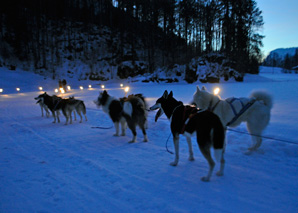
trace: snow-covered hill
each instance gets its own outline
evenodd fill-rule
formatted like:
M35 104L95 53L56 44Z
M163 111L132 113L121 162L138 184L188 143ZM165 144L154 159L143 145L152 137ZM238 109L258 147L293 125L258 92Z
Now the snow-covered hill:
M199 180L207 172L208 166L198 149L197 145L193 139L195 162L188 161L188 149L183 135L180 140L180 163L176 168L169 165L174 156L166 152L165 145L170 133L169 121L164 117L154 122L155 112L150 112L148 119L148 143L141 142L142 135L139 129L137 142L133 144L126 143L131 139L131 133L128 129L126 137L113 137L114 129L95 129L91 127L112 127L112 123L106 114L96 107L93 102L101 90L100 85L93 85L92 89L78 90L79 85L86 87L93 81L67 81L74 89L64 96L73 95L79 99L84 100L87 107L88 121L65 126L65 119L61 116L62 124L52 124L53 118L42 118L39 107L33 98L40 94L37 87L42 86L45 91L51 94L58 83L49 79L45 80L39 76L19 70L15 71L1 70L0 87L4 89L0 97L0 212L298 212L298 186L297 182L298 148L297 124L298 116L298 75L281 73L279 68L261 67L261 75L246 75L243 82L230 82L218 84L204 84L210 90L217 86L221 88L221 98L248 96L252 90L267 89L274 97L274 105L270 124L263 135L270 137L290 141L285 142L264 138L263 143L259 150L249 155L244 154L251 142L249 135L228 131L227 136L228 143L225 155L226 161L225 176L219 178L214 174L208 184ZM176 98L187 103L192 99L197 84L175 83L143 83L130 81L110 81L104 85L112 96L122 97L124 93L119 84L130 86L130 93L143 93L151 106L165 89L173 91ZM242 131L247 131L244 124L235 129ZM168 144L169 149L174 150L171 137ZM19 93L15 91L16 86L22 88Z
M269 55L275 54L279 55L277 56L283 59L288 53L289 56L293 56L295 54L296 50L298 47L294 47L290 48L279 48L272 51L271 51Z

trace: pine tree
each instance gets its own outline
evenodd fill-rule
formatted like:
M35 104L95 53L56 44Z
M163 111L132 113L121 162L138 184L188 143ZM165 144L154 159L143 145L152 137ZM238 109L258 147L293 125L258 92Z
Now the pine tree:
M288 70L290 70L292 67L291 60L289 54L286 54L285 59L284 57L284 61L283 68L284 68Z

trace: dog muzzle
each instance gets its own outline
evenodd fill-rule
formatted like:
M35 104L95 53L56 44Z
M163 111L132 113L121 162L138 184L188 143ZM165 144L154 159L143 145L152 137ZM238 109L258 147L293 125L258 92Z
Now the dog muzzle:
M158 109L159 109L155 116L155 122L157 122L158 118L164 113L163 109L162 109L160 104L158 103L156 104L151 107L150 106L150 111L152 111Z
M156 104L149 108L150 112L151 111L162 108L160 106L160 104Z
M156 123L158 119L164 112L161 107L156 114L155 117L155 121Z

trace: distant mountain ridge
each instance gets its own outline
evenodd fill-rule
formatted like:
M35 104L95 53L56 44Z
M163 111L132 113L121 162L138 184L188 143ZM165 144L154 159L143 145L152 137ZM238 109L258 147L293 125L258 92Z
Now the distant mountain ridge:
M298 47L292 47L290 48L279 48L272 51L271 51L267 57L274 53L279 54L277 55L281 58L284 58L288 53L290 57L291 56L295 55L296 48L297 50L298 48Z
M298 47L293 47L289 48L279 48L272 51L269 54L265 59L263 62L263 65L266 66L281 67L286 69L290 69L293 67L298 65Z

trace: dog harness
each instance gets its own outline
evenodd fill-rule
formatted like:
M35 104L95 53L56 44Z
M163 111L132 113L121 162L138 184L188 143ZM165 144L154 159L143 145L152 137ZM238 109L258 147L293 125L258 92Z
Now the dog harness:
M233 97L231 100L226 100L227 104L228 102L234 114L234 116L232 120L225 125L228 126L234 123L243 113L255 103L256 99L253 99L253 98L245 105L241 99ZM214 106L212 106L213 104L213 98L212 98L207 109L208 110L212 112L214 111L218 104L221 100L220 99L216 102ZM242 106L242 107L238 114L233 104L234 100L235 102L236 100L240 102Z
M179 106L184 106L183 103L184 102L179 101L179 105L176 106L173 111L171 115L170 120L172 120L172 116L173 116L177 108L181 107Z
M188 105L187 105L185 106L184 107L182 121L186 120L184 121L186 122L182 122L184 123L182 128L180 132L180 134L183 134L185 132L185 128L190 119L198 112L198 109L196 107Z
M59 99L56 104L54 108L52 109L55 110L56 110L57 107L59 103L60 103L62 99ZM53 101L54 103L54 100Z
M234 116L232 120L225 125L228 126L229 126L235 122L243 113L255 103L256 99L252 98L245 106L241 99L237 98L233 98L230 100L226 100L229 104L231 107L234 114ZM241 110L237 113L235 108L232 103L235 101L236 100L240 101L240 102L242 106Z

